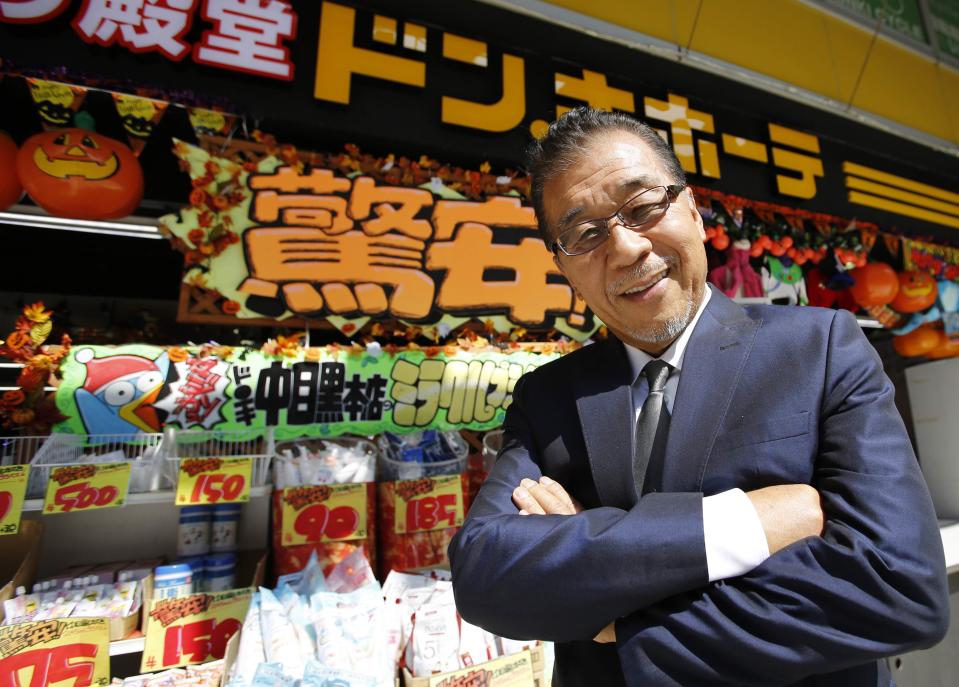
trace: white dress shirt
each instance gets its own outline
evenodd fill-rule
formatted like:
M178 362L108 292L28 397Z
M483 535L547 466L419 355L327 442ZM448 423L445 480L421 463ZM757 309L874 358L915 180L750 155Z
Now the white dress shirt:
M770 556L764 531L757 513L745 493L737 488L703 498L704 533L709 582L742 575L765 561ZM664 400L671 415L679 383L686 346L711 296L711 291L707 286L702 302L693 319L683 332L659 358L669 364L672 369L664 390ZM635 422L639 419L642 407L648 393L648 382L641 373L646 364L654 358L647 353L627 344L625 348L632 370L632 398Z

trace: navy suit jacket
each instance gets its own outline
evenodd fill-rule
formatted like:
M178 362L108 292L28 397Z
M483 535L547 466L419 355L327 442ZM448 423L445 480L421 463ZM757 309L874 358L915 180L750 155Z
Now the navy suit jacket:
M631 471L633 421L629 364L622 344L614 339L588 346L525 375L518 383L505 422L504 448L449 550L457 605L464 619L507 637L556 641L555 685L796 685L885 686L893 684L882 657L933 644L944 636L948 623L948 599L943 551L932 504L879 358L849 312L805 307L739 306L715 290L686 348L658 491L636 498ZM826 520L824 534L792 544L744 576L708 583L701 497L737 487L745 491L782 483L809 483L820 491ZM578 515L519 516L510 496L522 478L538 479L543 474L560 482L586 509ZM589 640L615 619L617 643L601 645Z

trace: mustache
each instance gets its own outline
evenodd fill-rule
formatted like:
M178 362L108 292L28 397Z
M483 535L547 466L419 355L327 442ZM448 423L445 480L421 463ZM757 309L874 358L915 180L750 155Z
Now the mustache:
M675 266L677 262L676 258L669 256L664 256L654 261L646 261L631 268L628 272L606 287L606 296L611 297L617 295L634 284L645 281L649 277L662 271L671 269Z

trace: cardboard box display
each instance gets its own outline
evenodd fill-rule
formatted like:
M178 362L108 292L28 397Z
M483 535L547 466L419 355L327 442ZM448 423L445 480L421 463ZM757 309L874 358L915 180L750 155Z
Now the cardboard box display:
M403 687L457 687L461 685L483 684L489 687L545 687L544 670L544 649L541 643L532 648L459 670L427 676L414 677L405 666L402 670ZM475 671L488 671L483 680L475 680Z
M43 529L42 523L35 520L22 520L17 534L0 536L0 582L7 581L0 589L0 622L4 621L3 601L10 599L14 596L18 587L23 587L30 591L36 579Z

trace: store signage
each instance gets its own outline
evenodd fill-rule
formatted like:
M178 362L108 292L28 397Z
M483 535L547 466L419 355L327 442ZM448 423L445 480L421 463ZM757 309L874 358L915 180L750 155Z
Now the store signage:
M15 534L19 531L20 519L28 481L29 466L24 465L0 466L0 535Z
M203 458L181 459L179 465L176 501L177 506L202 505L213 505L249 501L249 497L252 478L252 457L231 457L229 458Z
M427 687L533 687L538 684L534 677L531 653L527 650L457 671L430 676Z
M0 626L0 686L29 685L33 687L60 687L67 684L73 687L99 687L110 682L109 657L109 624L106 618L69 618Z
M292 487L284 490L282 496L282 526L281 539L284 546L291 546L314 543L363 539L367 538L367 521L369 490L367 482L330 485Z
M464 509L462 483L459 474L394 482L394 531L398 534L437 530L460 526L464 519Z
M112 463L90 464L79 464L51 469L43 510L44 515L67 513L73 511L120 507L125 504L131 475L131 464L127 461Z
M254 590L245 588L208 594L197 594L186 597L154 601L150 609L147 624L145 645L141 662L141 672L153 672L172 667L195 664L211 660L223 658L228 640L241 629Z
M246 349L218 348L219 355L192 349L129 345L117 347L75 345L62 363L56 399L58 409L69 419L55 426L55 431L79 434L124 434L161 431L162 426L190 429L258 431L273 425L277 439L350 433L362 436L414 429L488 429L501 425L518 379L528 371L559 357L559 353L503 352L492 348L471 353L456 346L389 353L380 349L296 349L274 355ZM119 406L108 403L115 383L135 390L132 398Z

